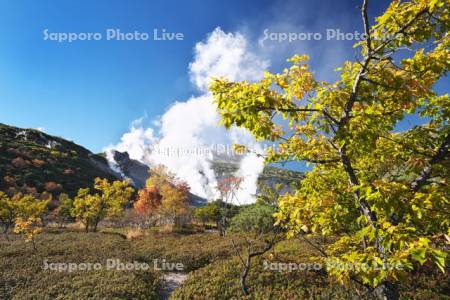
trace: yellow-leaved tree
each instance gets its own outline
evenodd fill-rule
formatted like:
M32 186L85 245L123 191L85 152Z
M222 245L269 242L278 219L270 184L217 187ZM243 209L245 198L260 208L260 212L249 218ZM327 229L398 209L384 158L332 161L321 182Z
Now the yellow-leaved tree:
M4 192L0 192L0 226L2 227L2 231L6 239L10 239L8 237L8 230L14 226L15 220L17 216L17 214L14 203L10 197L5 193Z
M375 291L383 299L398 299L398 280L416 265L431 261L444 273L446 259L445 240L449 238L450 210L449 197L450 99L448 94L437 94L433 89L434 84L448 72L450 64L450 37L448 31L450 24L449 0L393 1L382 16L378 17L372 25L368 17L368 1L364 0L361 8L362 24L367 38L355 45L360 49L359 59L348 61L339 69L340 79L331 83L316 80L308 65L308 55L296 55L288 61L293 65L279 74L265 73L263 79L257 83L231 82L224 78L215 78L210 87L225 127L238 126L247 128L257 139L275 142L276 146L266 153L268 162L291 160L303 161L312 164L312 169L301 182L301 187L293 193L281 197L278 202L279 210L276 216L278 224L285 227L289 237L311 233L337 237L323 252L328 273L343 281L354 280ZM423 124L402 132L394 131L399 121L409 114L420 115ZM336 268L337 265L365 265L369 268Z
M31 242L34 250L37 250L36 246L35 237L42 232L44 214L47 212L47 209L52 197L50 194L44 195L45 199L38 199L33 195L25 195L18 193L11 198L12 210L14 217L15 215L14 226L14 232L18 234L24 234L26 242Z
M134 189L129 186L129 181L116 181L109 183L107 179L96 178L94 184L95 191L93 192L88 188L83 188L78 191L78 193L73 202L72 215L84 225L86 233L90 229L95 232L100 221L106 218L118 217L123 211L124 206L129 202L132 195L133 195Z

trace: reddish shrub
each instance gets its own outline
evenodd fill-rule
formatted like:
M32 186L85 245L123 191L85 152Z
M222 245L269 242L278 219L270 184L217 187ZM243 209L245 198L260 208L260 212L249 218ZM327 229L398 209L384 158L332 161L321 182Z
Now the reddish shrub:
M27 161L25 161L22 157L18 157L14 159L11 162L12 165L16 168L22 168L26 166L27 166Z
M55 182L46 182L45 185L45 190L48 192L57 192L62 190L63 189L62 185Z
M21 155L20 151L16 149L12 148L8 148L7 151L7 153L17 155Z
M3 181L4 179L5 184L8 186L15 186L16 184L15 178L14 178L10 176L4 176Z
M42 167L45 163L45 161L38 159L34 159L33 158L32 163L35 167Z

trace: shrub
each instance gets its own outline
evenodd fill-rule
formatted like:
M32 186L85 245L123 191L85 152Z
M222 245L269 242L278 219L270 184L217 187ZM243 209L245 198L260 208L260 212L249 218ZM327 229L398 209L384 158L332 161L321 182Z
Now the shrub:
M129 229L126 235L126 238L129 240L134 240L140 238L144 236L144 231L142 229L136 228L131 228L133 229Z
M58 192L63 190L63 186L62 185L52 181L45 183L45 187L44 187L47 192Z
M35 167L42 167L45 163L46 162L40 159L34 159L33 158L32 163Z
M230 230L234 231L253 232L257 232L266 233L271 231L275 222L273 215L277 210L272 206L260 204L253 204L240 208L239 213L232 218L230 224Z
M217 223L220 219L220 208L217 202L211 202L206 205L202 207L199 207L194 210L194 215L197 221L201 222L204 226L206 222L212 222Z
M11 162L12 166L14 166L16 168L23 168L27 166L27 161L25 161L22 157L18 157L14 159Z

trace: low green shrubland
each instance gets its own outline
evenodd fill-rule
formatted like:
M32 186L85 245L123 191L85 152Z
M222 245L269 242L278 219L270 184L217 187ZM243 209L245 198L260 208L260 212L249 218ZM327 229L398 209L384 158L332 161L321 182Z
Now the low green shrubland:
M124 263L136 261L153 266L154 260L164 260L170 263L182 263L189 276L182 286L173 293L171 299L348 299L352 298L371 299L368 294L363 295L356 292L359 286L355 283L343 285L333 280L322 270L282 270L267 266L271 263L296 263L315 262L310 258L318 255L317 251L304 241L295 239L281 242L263 256L254 259L248 279L251 294L247 297L243 296L239 282L239 278L242 268L230 242L232 237L238 244L244 240L244 234L221 237L216 233L161 233L154 229L144 231L138 238L130 240L125 238L127 229L111 230L104 228L98 233L85 233L81 230L48 228L36 238L36 250L17 235L10 235L10 241L0 237L0 299L157 299L159 291L164 284L161 270L134 271L102 270L63 272L44 269L44 259L49 263L99 263L106 267L106 259L117 259ZM402 299L449 299L449 277L425 265L413 272L401 288Z

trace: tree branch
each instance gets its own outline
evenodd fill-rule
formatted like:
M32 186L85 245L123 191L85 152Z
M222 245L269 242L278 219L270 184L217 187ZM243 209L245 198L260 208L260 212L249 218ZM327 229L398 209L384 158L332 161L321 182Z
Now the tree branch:
M368 0L364 0L363 2L362 11L362 15L365 33L366 35L366 43L368 50L369 55L372 51L371 41L370 28L367 10L368 10Z
M450 135L447 135L436 153L429 162L429 165L424 168L419 176L412 182L410 186L412 191L416 192L420 190L423 186L427 184L431 176L432 170L432 165L439 163L444 160L449 158L450 146Z
M294 108L287 108L267 107L256 107L256 109L261 110L268 110L272 111L273 110L281 112L317 112L321 113L327 118L337 125L339 123L337 119L331 116L325 109L321 110L319 109L299 108L298 107Z
M428 8L429 7L425 8L416 14L416 16L407 23L396 32L393 34L393 38L387 40L381 44L376 48L372 51L375 53L382 49L389 44L394 40L395 40L396 36L400 34L405 34L406 30L419 18L424 14L428 12Z

